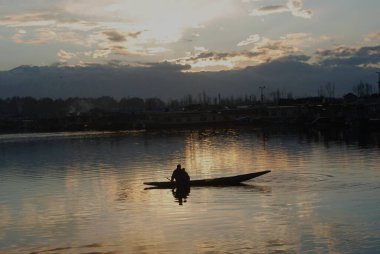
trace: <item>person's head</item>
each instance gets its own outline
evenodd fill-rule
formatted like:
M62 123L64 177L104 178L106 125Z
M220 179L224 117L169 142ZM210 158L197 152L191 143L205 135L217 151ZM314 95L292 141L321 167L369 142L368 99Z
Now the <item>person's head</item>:
M181 164L178 164L177 167L177 169L181 169Z

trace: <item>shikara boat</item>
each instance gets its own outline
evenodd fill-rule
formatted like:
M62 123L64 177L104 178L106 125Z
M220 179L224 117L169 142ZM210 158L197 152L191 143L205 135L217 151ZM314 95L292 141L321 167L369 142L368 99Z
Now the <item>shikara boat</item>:
M216 178L207 179L193 180L190 181L190 186L198 187L209 186L232 186L241 184L243 182L271 172L270 170L266 170L266 171L255 172L251 173L233 176ZM144 182L145 185L149 185L154 186L158 188L175 188L175 182L165 181L161 182Z

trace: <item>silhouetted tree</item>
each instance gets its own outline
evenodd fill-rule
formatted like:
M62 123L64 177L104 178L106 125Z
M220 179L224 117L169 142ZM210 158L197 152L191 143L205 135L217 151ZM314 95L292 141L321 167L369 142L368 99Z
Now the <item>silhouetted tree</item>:
M149 111L153 111L162 110L165 108L165 104L161 99L157 98L149 98L145 100L145 109Z
M144 111L145 107L145 104L143 99L135 97L131 98L124 98L120 100L119 105L120 111L125 113L126 112L140 112Z
M326 95L326 96L330 98L334 98L335 96L335 84L329 82L325 85Z
M371 85L362 81L359 81L361 82L353 87L353 91L357 96L361 97L370 96L372 94L372 90L373 90Z
M117 102L114 98L108 96L105 96L95 99L94 105L101 110L107 112L115 112L119 111L119 106Z

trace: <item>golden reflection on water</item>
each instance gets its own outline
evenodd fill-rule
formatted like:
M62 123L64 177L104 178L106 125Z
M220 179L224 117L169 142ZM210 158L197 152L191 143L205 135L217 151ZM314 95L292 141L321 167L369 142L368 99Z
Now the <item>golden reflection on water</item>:
M186 165L193 175L201 177L220 175L224 176L226 172L232 174L239 174L270 169L292 170L295 168L307 168L309 158L295 155L287 148L275 147L275 149L266 147L266 142L263 137L253 137L254 142L241 142L237 132L231 130L228 137L221 139L218 135L204 134L202 135L197 132L190 133L186 138L185 153Z
M341 177L327 177L326 174L346 176L346 185L355 180L348 176L354 173L371 185L371 179L366 179L363 172L354 171L355 167L366 168L377 163L367 162L369 158L338 146L332 150L317 144L306 144L274 137L264 137L254 134L242 136L237 130L227 130L223 132L189 132L182 135L182 139L158 138L132 144L127 137L125 142L107 144L97 141L98 150L118 153L119 148L124 156L126 150L142 146L149 155L138 160L132 156L113 160L99 159L102 155L97 153L92 157L79 156L80 160L69 160L60 172L52 171L35 179L27 176L11 176L10 180L19 185L19 191L10 202L0 201L0 240L7 241L7 253L18 253L22 251L51 253L78 253L91 251L95 253L166 253L170 252L189 253L227 252L240 253L265 253L288 252L292 253L317 252L341 253L366 239L363 233L371 230L364 218L346 209L347 203L337 204L344 197L347 202L355 202L372 191L366 190L358 194L358 199L349 200L352 196L344 192L357 193L354 186L341 191ZM179 161L188 169L193 179L237 174L269 169L271 173L250 182L248 186L225 188L192 188L186 203L181 206L176 203L171 190L144 190L142 182L150 180L165 180ZM177 147L166 154L160 149L164 141ZM17 236L12 245L9 232ZM380 207L376 206L370 215L374 216ZM379 176L377 171L372 171L372 176ZM87 148L94 147L92 142Z

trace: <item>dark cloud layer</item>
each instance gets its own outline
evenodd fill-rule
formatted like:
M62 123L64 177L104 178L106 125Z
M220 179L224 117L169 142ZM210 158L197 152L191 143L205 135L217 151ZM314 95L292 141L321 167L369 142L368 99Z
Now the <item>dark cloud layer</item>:
M211 60L215 61L222 60L226 60L232 57L241 56L253 57L257 55L257 53L255 53L247 51L239 51L235 52L202 52L188 59L190 61L194 61Z
M39 67L22 66L10 71L0 72L0 91L1 97L24 96L62 98L73 97L97 97L107 95L117 98L137 96L144 98L156 96L164 99L171 98L180 98L188 93L196 96L204 91L213 97L219 93L225 96L239 96L259 94L259 86L265 85L267 94L278 89L286 93L291 93L295 96L315 96L320 86L330 82L335 84L336 95L340 96L351 91L353 86L361 81L368 82L373 85L377 82L375 72L380 70L373 68L364 68L352 65L331 66L323 65L312 65L304 62L310 58L302 55L286 57L264 64L239 70L216 72L201 72L197 73L181 72L191 67L167 63L150 63L139 67L123 66L118 63L110 65L93 65L85 67L61 67L57 66Z
M192 69L190 65L183 65L175 64L168 62L164 61L166 62L154 63L145 63L144 65L151 68L151 70L160 71L165 71L169 72L178 71L184 71Z
M329 66L353 66L373 64L380 64L380 46L366 47L358 48L339 46L332 49L320 51L319 50L316 54L323 59L321 62L321 64Z
M255 52L248 51L224 52L202 52L187 59L190 62L227 60L234 57L263 58L269 48L281 53L275 60L267 61L258 65L237 70L214 72L185 72L192 70L190 65L167 62L140 63L136 66L123 65L121 61L111 62L107 65L94 64L83 67L68 67L58 65L41 67L21 66L12 70L0 72L0 97L24 96L62 98L73 97L98 97L106 95L118 98L135 96L145 98L149 97L172 98L179 98L188 94L196 96L204 91L213 97L219 93L225 96L239 96L259 94L259 87L265 85L267 94L278 89L285 93L291 93L295 96L317 96L318 89L329 82L335 84L335 95L340 96L352 91L353 86L361 81L376 85L377 79L376 71L380 71L380 46L363 47L359 48L340 46L327 50L320 50L312 57L301 54L285 43L269 42L257 47ZM103 50L110 50L116 54L128 54L127 48L117 45ZM107 34L114 37L117 41L117 34Z

